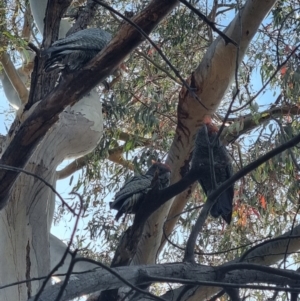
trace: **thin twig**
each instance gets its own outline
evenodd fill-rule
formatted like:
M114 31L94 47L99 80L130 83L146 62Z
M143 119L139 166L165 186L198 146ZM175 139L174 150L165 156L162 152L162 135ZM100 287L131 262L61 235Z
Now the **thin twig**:
M225 116L222 122L222 124L215 138L216 141L220 136L224 128L228 118L232 110L232 107L235 101L235 100L239 94L240 90L239 87L238 74L239 66L240 48L238 44L237 47L237 51L235 59L235 85L236 91L233 96ZM239 37L239 43L242 39L242 35L243 33L242 31L241 20L241 16L240 9L238 13L238 18L240 26Z
M191 10L201 19L214 31L218 33L224 40L226 44L230 43L234 45L234 46L238 46L238 44L230 38L215 26L215 23L211 21L203 14L188 2L185 0L180 0L178 1L182 3L186 6Z
M148 56L141 51L136 50L135 53L140 56L141 56L151 63L153 65L158 69L165 73L167 76L178 84L181 84L181 82L180 82L171 74L165 69L163 68L159 65L153 60Z
M201 101L190 86L187 83L180 74L178 70L175 68L164 54L160 48L153 42L145 32L145 31L140 28L137 24L133 22L128 18L110 6L103 2L98 0L92 0L94 1L100 5L111 11L126 21L136 29L139 33L143 35L156 50L167 64L181 81L182 83L186 88L199 103L207 110L209 109L201 102Z
M298 44L288 56L286 60L282 61L284 62L280 64L274 72L269 78L258 92L248 101L242 106L236 109L230 111L230 113L235 113L243 109L249 105L255 98L259 96L259 95L269 84L281 69L284 66L300 47L300 44Z

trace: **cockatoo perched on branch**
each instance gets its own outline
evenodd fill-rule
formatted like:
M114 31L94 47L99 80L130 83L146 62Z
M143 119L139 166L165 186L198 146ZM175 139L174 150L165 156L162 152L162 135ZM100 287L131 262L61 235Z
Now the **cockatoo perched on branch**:
M232 176L233 173L231 159L226 148L219 139L216 140L218 129L215 125L211 123L211 119L206 119L205 123L199 130L196 138L192 161L192 167L196 168L199 166L206 167L205 172L200 172L198 180L199 182L206 195L207 195ZM227 224L230 224L232 215L234 190L234 186L232 185L218 197L210 212L212 216L216 218L220 216L225 220ZM212 155L212 162L210 162L210 151Z
M160 190L168 187L170 183L170 173L171 171L168 165L158 162L154 162L145 175L134 176L128 180L120 190L120 191L116 193L114 202L109 203L111 209L119 210L115 218L117 221L123 214L130 213L136 213L139 209L144 200L147 193L152 189L154 185L158 184L158 189ZM157 181L159 183L153 183Z
M95 28L91 28L82 30L68 36L53 43L49 48L45 50L43 54L49 56L45 64L45 71L48 72L58 68L61 69L65 69L72 72L78 70L99 53L110 41L112 37L111 34L101 29Z

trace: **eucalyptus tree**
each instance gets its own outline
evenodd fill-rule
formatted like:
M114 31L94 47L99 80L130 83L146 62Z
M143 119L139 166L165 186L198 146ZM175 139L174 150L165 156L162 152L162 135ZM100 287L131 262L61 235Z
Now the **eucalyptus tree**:
M300 247L297 224L299 167L297 158L298 154L298 52L299 4L295 1L183 1L168 0L136 1L57 1L32 0L27 1L7 1L1 3L1 81L7 99L16 111L15 119L2 142L0 198L2 235L0 244L1 264L0 274L1 300L68 300L82 295L96 293L89 299L118 300L125 296L131 300L149 300L155 294L166 300L205 300L215 295L227 294L233 301L248 295L262 301L269 297L284 298L287 290L295 300L298 291L297 252ZM211 193L207 199L196 182L195 171L190 166L195 137L206 116L210 116L220 129L220 138L230 151L234 164L235 177ZM113 35L109 45L78 71L44 73L46 56L42 53L57 39L88 27L99 27ZM154 189L147 194L145 205L134 217L128 216L117 224L113 219L114 212L108 210L106 194L110 199L133 170L141 172L150 165L152 159L165 161L171 169L171 187L161 191ZM71 250L50 232L54 215L57 220L66 213L74 217L75 224L86 215L92 216L87 228L93 242L103 245L98 249L84 246L84 238L75 245L74 232L70 238ZM207 215L218 194L235 182L233 215L230 227ZM73 207L64 201L55 209L55 182L81 169L85 172L76 186L78 203ZM70 157L75 160L63 170L56 171L59 164ZM61 283L51 285L51 276L60 272ZM108 81L109 89L99 83ZM151 285L150 293L144 288Z

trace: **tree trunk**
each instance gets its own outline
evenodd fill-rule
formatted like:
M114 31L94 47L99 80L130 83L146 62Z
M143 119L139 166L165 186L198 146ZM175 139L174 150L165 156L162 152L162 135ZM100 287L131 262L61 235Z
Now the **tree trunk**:
M1 264L0 275L1 285L36 277L48 275L50 268L49 236L54 208L53 200L50 189L37 179L21 173L14 186L7 206L1 212L0 226L3 230L0 240L0 256L5 259ZM78 103L61 114L59 122L50 130L35 151L25 169L41 177L48 182L55 185L55 175L57 166L65 159L81 156L91 151L98 143L102 135L102 112L98 94L93 92L88 99L84 98ZM24 300L29 296L35 294L40 282L28 282L28 284L19 285L19 289L11 287L1 291L1 300Z
M0 257L6 259L1 261L0 277L1 285L3 285L36 277L46 276L50 270L50 251L52 265L56 264L61 257L65 248L64 244L54 237L51 236L52 252L49 248L49 236L55 205L55 197L49 188L37 178L21 173L13 187L6 208L0 212L0 227L3 231L0 240ZM37 175L55 187L57 166L64 160L70 158L75 158L85 155L94 149L102 136L103 127L102 108L97 91L93 90L70 109L68 106L60 116L59 120L47 133L35 150L26 166L25 170ZM36 293L42 282L34 281L29 283L10 287L1 291L1 300L25 300ZM30 3L35 21L42 33L47 0L31 0ZM19 103L18 96L5 74L1 80L6 86L6 96L11 103ZM71 26L63 20L60 27L60 36L64 36ZM67 269L63 266L61 270Z
M193 147L195 137L197 130L203 121L205 114L213 114L216 110L234 78L235 72L243 58L250 42L256 33L261 23L272 7L276 2L276 0L248 0L241 11L226 29L225 34L239 45L238 60L237 59L237 47L231 44L225 44L223 38L219 37L213 42L199 65L188 80L189 85L194 88L199 99L206 108L203 107L184 86L179 94L178 117L176 132L166 163L171 167L171 184L177 182L181 177L181 171L189 161L189 157ZM145 226L143 238L139 244L139 248L136 256L133 261L134 264L149 264L154 263L158 250L164 246L165 240L163 229L166 217L170 218L180 213L184 207L191 193L192 188L175 197L173 204L171 201L165 204L150 217ZM166 236L171 233L177 221L178 217L172 219L165 224Z

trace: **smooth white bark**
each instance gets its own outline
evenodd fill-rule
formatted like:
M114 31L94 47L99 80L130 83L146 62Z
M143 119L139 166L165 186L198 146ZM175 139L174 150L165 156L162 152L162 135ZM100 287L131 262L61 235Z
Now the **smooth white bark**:
M183 88L179 97L179 110L180 126L177 127L175 137L171 146L166 163L170 166L172 171L171 178L171 183L177 182L181 177L181 169L186 164L193 146L196 132L202 122L205 115L214 113L218 107L224 95L234 79L236 68L237 48L231 44L226 45L223 39L219 37L212 44L199 65L193 73L196 89L196 94L208 110L201 106L197 100ZM165 241L163 230L166 216L172 217L181 212L187 201L190 193L186 191L180 195L176 196L174 202L170 201L156 211L147 222L144 230L144 234L139 245L139 249L133 261L134 264L141 264L154 263L158 250ZM241 13L236 16L226 30L225 34L239 44L239 57L238 62L240 63L243 58L250 43L262 21L276 2L276 0L248 0ZM165 225L167 235L171 232L178 218L174 218Z
M53 192L37 179L27 175L20 174L12 190L8 205L0 213L0 228L2 232L0 239L0 258L6 260L1 260L0 279L0 286L28 279L48 275L50 268L49 236L54 207ZM40 143L25 168L26 170L36 174L54 186L56 181L55 176L57 167L64 159L80 157L92 151L97 145L102 136L103 126L102 108L98 94L94 89L74 106L67 108L60 116L59 120ZM9 301L14 300L18 301L25 300L30 296L36 293L40 283L35 281L1 290L1 301ZM41 30L47 0L31 0L30 2L35 20ZM64 245L56 239L50 239L53 244L51 263L57 262L63 252ZM6 93L11 103L17 102L15 93ZM65 33L71 26L62 26Z
M34 18L34 20L38 28L39 32L43 35L44 27L44 18L47 5L47 0L39 0L41 1L35 0L29 0L31 11ZM62 19L59 31L59 38L62 38L66 36L67 31L71 28L71 24L68 20Z
M54 208L50 191L45 185L35 178L21 174L18 179L11 194L9 203L5 209L0 212L0 228L2 232L0 239L0 258L8 258L1 264L0 275L0 285L7 284L26 279L26 269L28 277L45 276L50 270L49 234ZM41 143L27 165L26 170L38 175L50 183L55 184L55 172L58 165L66 158L81 156L92 150L97 144L102 135L102 128L98 121L102 120L100 101L95 98L93 103L91 97L85 107L84 100L61 115L59 122L50 130L45 138ZM38 283L33 281L31 289L23 285L18 288L14 287L1 291L1 300L25 300L28 290L36 291ZM97 119L92 122L91 118ZM100 112L97 117L96 112Z

